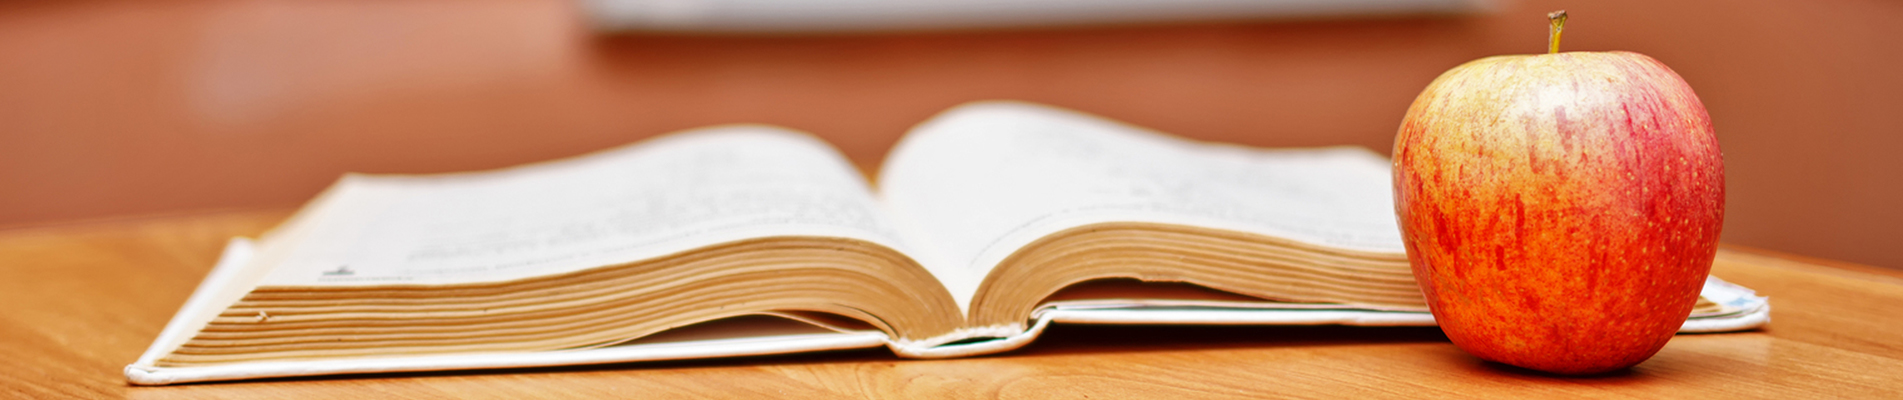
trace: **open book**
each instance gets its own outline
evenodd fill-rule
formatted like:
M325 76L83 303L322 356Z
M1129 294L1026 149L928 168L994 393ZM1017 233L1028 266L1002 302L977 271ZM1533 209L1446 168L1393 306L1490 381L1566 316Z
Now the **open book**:
M1188 141L1069 111L1011 101L958 106L914 128L888 156L875 190L839 153L811 136L774 127L738 125L683 132L579 157L485 172L414 176L349 175L256 243L239 238L143 357L125 369L131 383L152 384L323 374L541 366L767 354L883 346L906 358L954 357L1011 350L1026 344L1051 323L1433 325L1406 259L1392 207L1390 163L1376 153L1351 147L1265 150ZM1683 332L1747 330L1765 323L1769 306L1748 290L1711 278Z

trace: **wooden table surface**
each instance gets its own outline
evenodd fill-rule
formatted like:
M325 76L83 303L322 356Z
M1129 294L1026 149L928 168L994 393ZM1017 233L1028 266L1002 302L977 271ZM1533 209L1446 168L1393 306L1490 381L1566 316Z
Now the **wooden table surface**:
M967 398L1366 397L1596 397L1903 398L1903 272L1735 248L1721 252L1713 274L1771 296L1773 319L1769 327L1755 332L1678 336L1652 359L1626 372L1591 378L1554 377L1480 361L1454 348L1435 328L1265 327L1139 327L1059 326L1025 349L993 356L950 360L902 360L882 349L754 358L495 371L383 375L148 387L126 385L120 370L142 352L211 266L228 236L258 234L288 215L284 209L189 214L17 228L0 233L0 397L262 398L267 397L509 397Z

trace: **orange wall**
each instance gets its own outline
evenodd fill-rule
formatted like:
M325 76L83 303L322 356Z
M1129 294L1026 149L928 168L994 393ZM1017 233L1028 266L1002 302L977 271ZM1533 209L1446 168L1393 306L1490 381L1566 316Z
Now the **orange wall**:
M908 126L960 101L996 98L1024 99L1080 109L1194 138L1271 146L1359 144L1387 152L1404 108L1428 81L1452 66L1484 55L1544 51L1546 10L1570 8L1566 50L1638 50L1670 64L1700 93L1714 118L1728 164L1729 198L1726 242L1892 267L1903 267L1903 176L1903 132L1893 120L1903 113L1903 22L1903 3L1879 0L1511 2L1494 14L1454 18L1201 24L1003 32L807 37L594 36L583 30L566 1L290 1L254 2L41 2L0 4L0 226L177 210L293 205L309 198L343 172L432 172L490 168L581 153L684 128L731 122L763 122L807 130L831 140L863 167L872 168Z

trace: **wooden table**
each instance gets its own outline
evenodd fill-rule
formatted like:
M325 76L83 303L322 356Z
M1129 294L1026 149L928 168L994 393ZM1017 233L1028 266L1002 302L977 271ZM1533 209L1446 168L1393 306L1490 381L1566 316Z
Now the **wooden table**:
M883 349L756 358L497 371L382 375L135 388L125 383L120 370L142 352L210 267L227 237L257 234L281 220L288 211L270 210L163 216L0 230L0 397L262 398L267 397L676 397L689 396L795 398L880 397L906 398L1033 397L1095 398L1252 397L1476 397L1589 396L1600 397L1903 398L1903 272L1728 247L1720 255L1713 273L1772 297L1772 325L1757 332L1679 336L1652 359L1627 372L1581 379L1549 376L1480 361L1459 351L1434 328L1269 327L1057 327L1028 348L995 356L950 360L901 360Z

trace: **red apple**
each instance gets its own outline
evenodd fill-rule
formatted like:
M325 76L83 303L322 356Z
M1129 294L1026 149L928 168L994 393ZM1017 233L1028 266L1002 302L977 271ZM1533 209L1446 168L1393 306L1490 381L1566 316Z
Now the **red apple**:
M1685 81L1656 59L1630 52L1570 52L1490 57L1459 65L1434 80L1411 105L1396 138L1393 161L1396 208L1411 266L1439 325L1456 346L1483 359L1554 373L1589 374L1628 368L1656 354L1688 317L1712 263L1723 219L1724 185L1722 158L1707 111ZM1563 13L1555 13L1553 48Z

